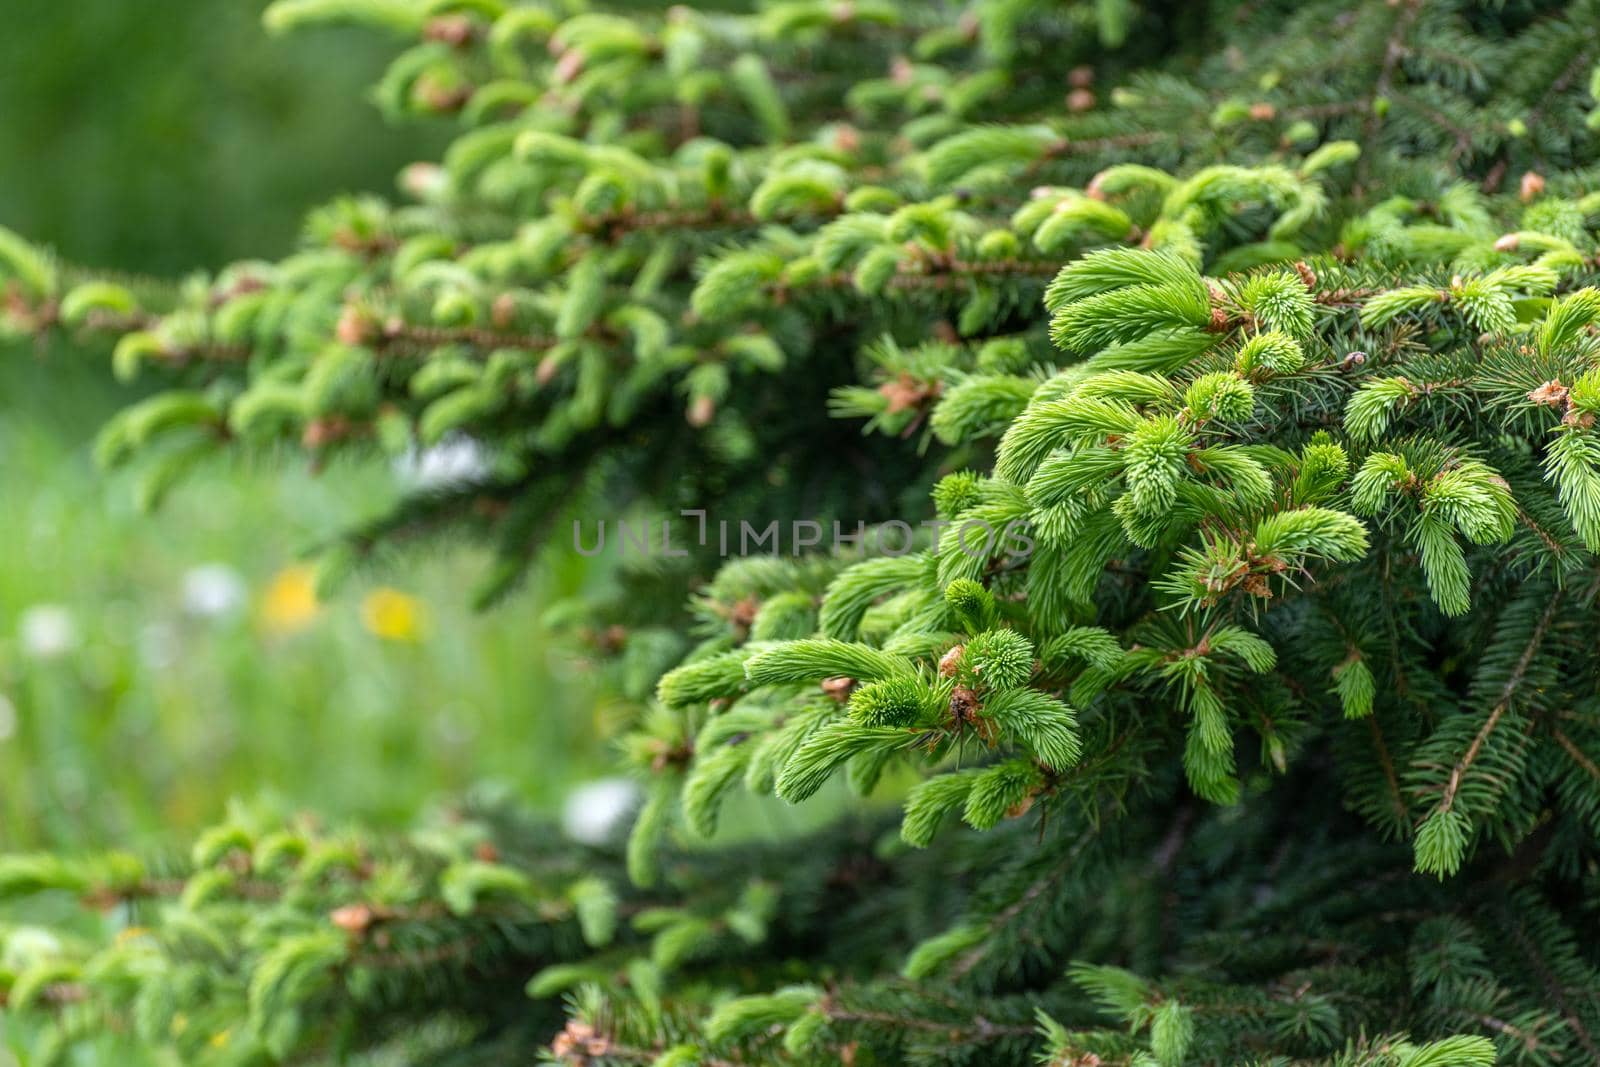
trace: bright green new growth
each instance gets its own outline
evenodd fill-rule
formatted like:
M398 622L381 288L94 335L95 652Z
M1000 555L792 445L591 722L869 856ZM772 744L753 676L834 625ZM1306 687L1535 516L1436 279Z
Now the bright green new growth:
M102 435L102 459L144 465L151 500L219 448L290 442L316 459L470 441L482 469L417 493L323 554L330 579L418 535L460 526L496 548L484 597L500 595L572 520L626 513L604 551L622 553L641 529L689 551L616 568L615 589L559 610L619 709L619 760L643 787L626 839L582 847L490 807L409 840L229 822L168 871L129 858L0 860L0 894L69 891L108 916L105 943L0 928L0 997L47 1024L41 1057L125 1032L191 1060L520 1063L539 1053L566 1065L964 1064L1549 1067L1600 1060L1600 957L1591 937L1599 826L1600 364L1594 3L1199 4L977 0L962 6L793 1L733 12L474 0L284 0L267 12L273 30L329 20L372 24L408 43L375 93L388 115L455 115L465 128L440 161L406 170L403 205L351 198L314 213L299 253L148 293L93 277L0 230L8 327L113 334L117 374L167 373L171 388L127 409ZM791 519L825 531L797 546Z

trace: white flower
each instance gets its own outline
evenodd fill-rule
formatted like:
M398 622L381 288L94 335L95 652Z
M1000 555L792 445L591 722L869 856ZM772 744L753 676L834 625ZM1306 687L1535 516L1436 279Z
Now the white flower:
M581 843L595 845L605 843L636 806L640 797L640 789L633 780L622 778L605 778L580 785L569 793L563 806L562 825L568 836Z
M44 660L58 658L74 650L80 641L77 626L70 611L65 606L54 604L41 604L29 607L21 615L18 628L22 651L29 658Z
M192 568L184 574L182 584L184 609L190 614L206 618L220 618L233 615L244 606L247 595L245 583L236 571L223 563L209 563Z
M1 939L0 965L9 970L18 971L59 958L62 954L62 945L55 933L40 927L22 926L13 929Z
M397 459L395 466L400 476L419 488L441 488L481 478L489 472L490 466L482 448L473 438L455 435L437 445L421 450L413 449Z

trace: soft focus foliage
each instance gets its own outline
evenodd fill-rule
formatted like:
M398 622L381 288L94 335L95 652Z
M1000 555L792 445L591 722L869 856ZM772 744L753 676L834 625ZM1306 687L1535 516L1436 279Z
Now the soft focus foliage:
M309 32L293 43L272 40L261 33L258 2L76 0L69 6L46 0L8 0L8 32L0 36L0 157L12 162L0 169L0 221L103 267L156 276L290 248L306 203L348 189L386 185L422 142L443 144L445 130L400 132L373 125L361 92L384 67L384 43L354 30Z
M599 735L613 727L589 705L580 665L553 645L533 598L491 614L472 613L458 589L482 562L474 550L443 552L426 565L353 588L350 596L317 601L301 552L334 534L356 509L381 509L396 492L390 472L343 465L314 477L276 463L220 463L198 474L156 522L135 507L129 478L108 478L92 469L81 419L105 415L104 401L85 397L55 352L47 364L12 364L1 375L7 400L0 417L0 480L11 489L0 519L0 540L11 547L0 578L0 774L0 842L7 848L102 847L113 842L163 844L214 821L227 798L272 794L283 807L362 815L382 824L403 822L440 796L488 779L515 786L517 795L547 805L605 765ZM370 595L380 608L397 594L425 598L427 625L417 644L388 642L364 625L362 607ZM539 597L553 599L582 590L592 568L553 566L539 584ZM568 754L534 776L525 772L551 750ZM392 607L373 621L396 622Z

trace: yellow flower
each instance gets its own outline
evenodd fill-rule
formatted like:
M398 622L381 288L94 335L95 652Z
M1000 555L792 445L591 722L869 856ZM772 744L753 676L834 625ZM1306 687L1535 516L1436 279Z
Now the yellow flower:
M231 1029L223 1029L213 1034L209 1039L209 1045L214 1049L220 1049L226 1047L229 1043L231 1039Z
M392 588L383 587L373 591L363 599L360 612L362 623L369 632L384 640L413 643L420 641L426 628L425 612L420 602L415 598Z
M266 590L260 611L261 618L269 630L281 634L294 633L307 627L319 614L320 606L316 596L313 572L309 566L298 564L283 569L276 575Z

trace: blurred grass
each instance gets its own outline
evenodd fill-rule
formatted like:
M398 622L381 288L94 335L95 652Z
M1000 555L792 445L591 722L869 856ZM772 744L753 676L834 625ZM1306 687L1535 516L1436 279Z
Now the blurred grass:
M179 489L154 517L137 512L129 480L96 470L88 456L84 397L59 388L83 373L66 367L24 367L14 355L0 374L0 485L7 487L0 527L0 715L0 847L154 841L218 819L226 798L272 792L307 808L395 823L443 791L457 791L486 778L504 780L534 802L548 804L604 762L582 681L557 670L536 618L542 602L577 590L584 574L566 563L496 611L474 615L462 594L483 563L469 547L429 551L413 565L374 573L307 612L296 563L300 551L391 496L395 480L387 470L334 468L312 477L296 460L219 463ZM239 602L228 606L229 575L237 578Z
M573 591L585 577L570 565L486 616L470 613L463 590L477 570L470 548L435 552L375 581L393 582L402 616L419 604L425 620L416 642L378 637L360 617L371 583L345 591L299 628L272 622L271 591L291 589L297 553L395 492L393 473L380 467L309 473L293 457L210 468L176 492L157 516L137 514L129 482L93 469L88 447L103 418L130 397L110 384L104 352L0 345L0 783L0 848L179 842L221 815L228 798L271 794L330 815L399 822L436 796L499 777L534 802L548 804L604 763L581 680L555 675L536 614L552 596ZM306 209L345 190L389 191L399 165L436 155L447 130L387 128L365 98L392 46L361 31L324 31L275 40L259 29L260 0L8 0L0 53L0 220L79 263L164 276L290 250ZM232 575L244 595L233 611L197 613L184 586L227 586Z

